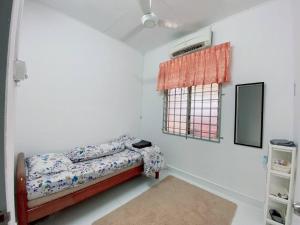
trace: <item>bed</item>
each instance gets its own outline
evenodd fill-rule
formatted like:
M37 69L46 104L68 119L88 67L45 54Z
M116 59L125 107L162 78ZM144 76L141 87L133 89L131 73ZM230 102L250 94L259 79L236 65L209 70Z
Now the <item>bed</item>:
M31 170L33 168L28 165L29 161L22 152L18 155L17 166L17 203L18 225L27 225L32 222L59 211L82 201L106 190L140 175L152 167L151 166L145 167L150 156L146 154L151 148L140 151L131 148L132 138L126 148L117 151L113 149L116 153L81 161L77 157L75 162L69 164L67 170L62 170L57 173L52 173L39 175ZM88 146L90 151L83 157L90 157L95 151L94 147ZM158 169L152 171L156 179L160 178ZM49 155L43 155L43 160L48 163L49 161ZM152 156L159 157L155 152ZM57 159L56 162L64 161ZM78 156L78 148L77 150L76 157ZM57 164L55 164L55 169L57 169ZM152 158L151 162L156 161ZM101 154L104 152L101 149ZM58 158L60 156L54 155Z

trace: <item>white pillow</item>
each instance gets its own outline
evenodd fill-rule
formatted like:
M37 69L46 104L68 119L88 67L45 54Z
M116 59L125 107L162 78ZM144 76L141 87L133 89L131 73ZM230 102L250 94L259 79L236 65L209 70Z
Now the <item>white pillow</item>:
M126 148L125 147L124 143L120 142L116 142L114 141L109 143L97 145L90 145L79 147L73 148L70 152L66 153L66 155L71 161L75 163L78 162L85 161L102 157L114 154L122 151Z
M59 173L63 171L67 171L69 166L72 164L72 161L62 153L50 153L46 154L40 155L35 155L26 159L26 163L28 168L28 179L31 180L39 178L44 175L49 175Z

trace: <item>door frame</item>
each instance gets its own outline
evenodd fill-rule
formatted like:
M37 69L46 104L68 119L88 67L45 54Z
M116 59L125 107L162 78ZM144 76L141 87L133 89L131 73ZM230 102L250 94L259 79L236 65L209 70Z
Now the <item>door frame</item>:
M300 45L299 40L300 36L299 21L300 15L299 17L300 4L299 0L292 0L291 5L293 24L294 40L293 38L294 44L294 69L295 67L294 75L295 73L294 80L294 135L294 139L298 146L297 153L297 165L296 180L295 178L296 184L295 189L294 202L300 202L300 123L299 119L300 107L300 66L298 62L300 59ZM300 224L300 216L294 214L293 217L293 225L296 225Z
M300 200L300 189L299 191L300 185L300 167L299 169L300 161L300 156L299 152L298 153L298 165L297 163L298 169L296 173L296 178L295 195L294 202L299 202ZM294 214L293 217L292 223L293 225L297 225L300 224L300 216ZM298 151L299 151L299 144L298 145Z
M15 182L15 147L14 149L15 137L14 133L15 125L15 94L16 84L13 77L14 74L15 64L18 54L18 50L19 32L20 26L23 10L24 4L24 0L13 0L9 37L7 59L6 79L5 102L5 110L4 135L4 152L5 177L6 199L6 204L7 210L10 214L11 218L8 224L11 225L16 225L15 206L15 190L14 186Z

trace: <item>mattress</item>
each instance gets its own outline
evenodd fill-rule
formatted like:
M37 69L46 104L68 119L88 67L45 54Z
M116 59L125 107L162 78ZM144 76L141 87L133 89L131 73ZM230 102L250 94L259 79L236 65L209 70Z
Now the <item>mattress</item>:
M94 184L96 180L102 177L108 176L124 170L124 169L133 167L142 164L143 160L141 154L130 150L124 150L124 151L108 156L83 162L75 163L68 167L69 170L58 173L49 175L45 175L39 178L32 180L27 179L26 183L27 193L27 197L29 202L33 200L49 196L63 191L81 186L89 183ZM31 207L34 207L31 205L37 205L30 203Z
M142 165L142 162L141 162L137 164L115 172L105 176L103 176L99 178L81 185L58 192L55 193L47 196L38 198L28 201L27 205L29 209L46 203L54 200L83 189L100 182L112 177L129 170Z

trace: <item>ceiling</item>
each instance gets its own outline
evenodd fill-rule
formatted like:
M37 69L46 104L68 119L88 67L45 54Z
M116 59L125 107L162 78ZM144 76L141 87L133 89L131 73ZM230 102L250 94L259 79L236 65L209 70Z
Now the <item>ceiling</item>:
M130 32L131 32L141 24L141 18L143 14L139 4L138 0L37 0L68 15L114 38L122 41L143 53L148 51L186 34L190 33L230 15L234 14L268 0L152 0L152 11L161 18L170 20L184 25L175 30L157 27L151 29L147 28L143 29L138 33L130 38L126 38Z

